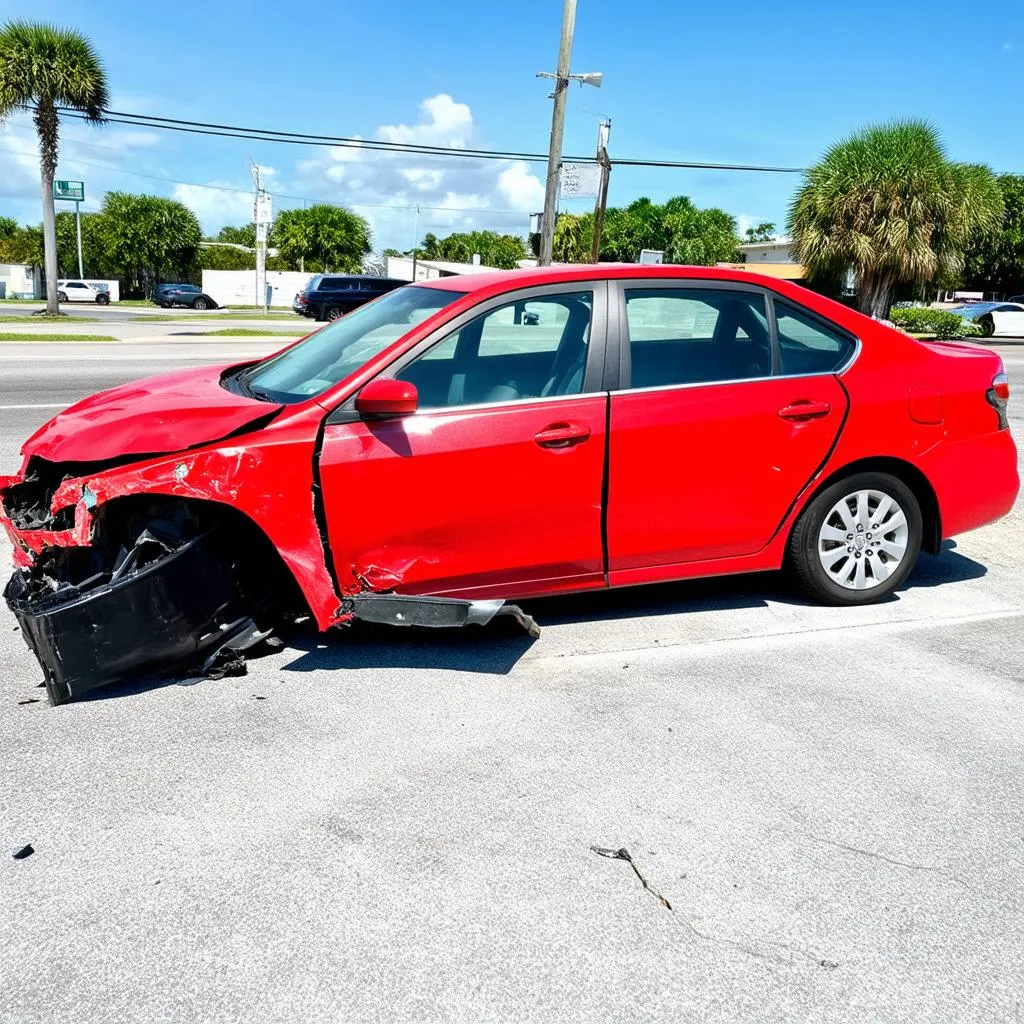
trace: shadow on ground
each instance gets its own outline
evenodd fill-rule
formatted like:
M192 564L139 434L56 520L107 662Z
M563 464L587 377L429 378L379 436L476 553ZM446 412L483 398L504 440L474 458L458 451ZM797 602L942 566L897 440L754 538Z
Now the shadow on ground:
M445 669L452 671L508 675L534 643L511 619L495 619L489 626L431 630L356 623L342 633L320 634L296 633L287 637L287 652L296 656L278 670L288 673L386 668ZM782 573L759 573L645 586L524 601L521 606L544 627L690 613L767 607L767 602L807 605ZM946 541L941 556L922 554L906 588L911 589L980 578L986 574L986 567L956 551L956 542ZM181 679L150 675L115 684L83 696L80 700L102 700L123 697L167 685L181 684ZM897 603L899 592L887 599Z

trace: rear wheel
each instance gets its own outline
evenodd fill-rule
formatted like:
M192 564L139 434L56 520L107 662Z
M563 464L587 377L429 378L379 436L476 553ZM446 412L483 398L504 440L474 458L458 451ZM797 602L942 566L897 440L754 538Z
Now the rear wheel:
M196 310L206 310L208 307L208 303L206 299L202 297L197 297L192 304L192 308Z
M97 304L104 305L109 305L110 301L110 298L108 294L104 292L100 292L97 296L95 300Z
M803 511L790 537L787 556L795 577L808 596L821 603L833 605L859 605L880 601L903 583L915 565L921 544L923 531L921 509L912 491L899 479L886 473L866 472L840 480L823 490Z
M982 336L987 337L992 337L995 332L994 319L990 316L986 316L981 318L978 323L981 329Z
M62 291L57 291L57 299L58 303L65 303L68 301L66 293Z
M325 312L325 319L328 321L333 321L338 319L345 314L342 308L338 306L329 306Z

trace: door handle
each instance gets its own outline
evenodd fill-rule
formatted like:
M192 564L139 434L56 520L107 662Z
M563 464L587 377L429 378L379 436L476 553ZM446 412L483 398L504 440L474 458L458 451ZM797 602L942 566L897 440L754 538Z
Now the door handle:
M546 448L567 448L581 443L587 440L591 434L591 429L584 425L565 422L551 424L543 430L534 435L534 439L538 446Z
M832 408L829 403L822 401L799 400L781 409L778 414L781 418L801 422L822 418L830 414Z

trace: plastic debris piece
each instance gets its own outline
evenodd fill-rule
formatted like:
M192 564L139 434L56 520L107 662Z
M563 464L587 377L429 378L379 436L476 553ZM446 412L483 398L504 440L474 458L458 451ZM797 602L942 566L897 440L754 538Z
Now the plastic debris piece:
M14 860L23 860L35 853L34 847L30 844L27 844L22 847L13 851L12 855Z

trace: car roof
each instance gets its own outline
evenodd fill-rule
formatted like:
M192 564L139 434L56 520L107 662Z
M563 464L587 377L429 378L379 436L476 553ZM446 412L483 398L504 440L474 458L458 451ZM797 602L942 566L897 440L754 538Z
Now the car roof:
M640 278L647 279L701 279L746 282L775 287L779 286L779 279L749 271L726 267L693 266L670 264L597 263L522 268L514 270L487 271L413 282L419 286L470 293L477 291L514 288L579 280Z

